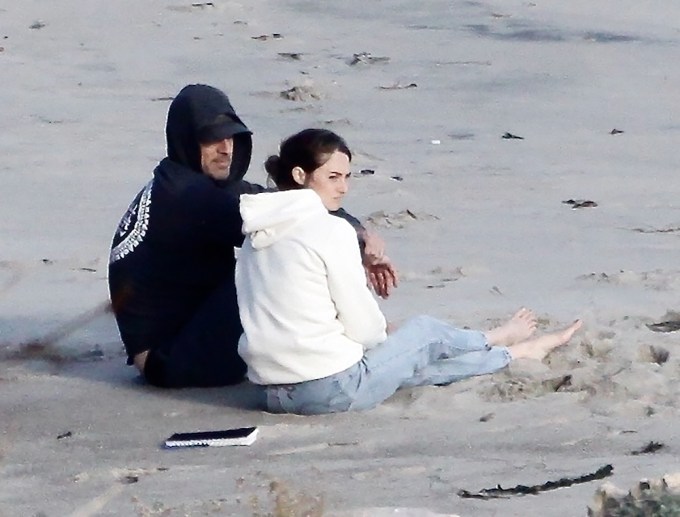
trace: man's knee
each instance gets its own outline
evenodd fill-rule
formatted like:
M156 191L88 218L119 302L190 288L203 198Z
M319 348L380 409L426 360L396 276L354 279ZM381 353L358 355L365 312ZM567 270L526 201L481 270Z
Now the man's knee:
M246 366L243 360L235 352L227 356L215 358L212 362L206 361L192 363L176 358L170 358L161 349L151 349L148 354L143 369L143 374L147 382L157 387L168 388L203 387L216 387L237 384L245 380Z
M145 356L142 372L147 382L157 387L170 387L167 382L165 372L165 361L159 357L159 351L153 349L146 352L146 358ZM138 358L135 355L135 360Z

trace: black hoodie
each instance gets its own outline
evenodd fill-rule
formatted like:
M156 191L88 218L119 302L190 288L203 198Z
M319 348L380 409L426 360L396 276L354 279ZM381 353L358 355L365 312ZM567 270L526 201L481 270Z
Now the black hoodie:
M238 194L261 192L263 187L242 180L250 163L252 146L251 133L236 114L226 95L217 89L204 85L189 85L181 90L169 108L166 127L167 155L155 168L152 179L138 194L123 217L113 238L109 267L109 289L114 312L128 356L128 364L136 354L167 342L184 327L210 293L225 281L233 278L235 262L234 247L240 246L243 240L238 202ZM224 119L234 140L234 148L229 178L218 182L201 172L199 139L203 134L226 129ZM225 318L239 318L239 314L224 314Z

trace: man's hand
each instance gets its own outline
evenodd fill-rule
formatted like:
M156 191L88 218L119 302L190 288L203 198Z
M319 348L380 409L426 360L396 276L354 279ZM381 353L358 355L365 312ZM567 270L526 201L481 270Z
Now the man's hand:
M382 298L388 298L391 293L392 289L398 287L398 275L396 270L388 257L383 255L381 261L371 264L364 264L368 282L378 296Z
M376 232L366 229L360 234L364 241L364 246L362 259L365 265L370 265L380 263L385 254L385 242Z
M362 257L368 283L379 297L386 298L391 294L392 289L398 286L398 275L396 269L389 258L385 254L385 242L376 232L366 229L361 234L365 244Z

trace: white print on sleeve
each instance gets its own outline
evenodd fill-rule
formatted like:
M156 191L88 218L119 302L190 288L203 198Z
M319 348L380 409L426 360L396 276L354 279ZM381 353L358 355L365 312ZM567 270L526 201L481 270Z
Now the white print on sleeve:
M129 207L120 223L116 233L116 239L122 237L122 240L115 246L111 249L110 260L111 264L131 253L142 241L146 233L148 228L151 199L152 181L150 181L141 192L140 195Z

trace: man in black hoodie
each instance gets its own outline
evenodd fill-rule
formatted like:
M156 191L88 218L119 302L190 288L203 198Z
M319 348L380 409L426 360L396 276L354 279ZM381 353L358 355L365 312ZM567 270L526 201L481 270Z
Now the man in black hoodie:
M137 195L124 215L113 238L109 266L109 288L112 305L121 337L128 355L128 364L135 364L150 383L160 387L218 386L241 382L247 368L237 353L237 343L242 332L234 283L235 258L234 247L240 247L243 241L238 196L243 193L259 193L264 187L242 180L250 163L252 146L251 133L235 112L226 95L218 89L205 85L188 85L181 90L170 105L166 123L167 156L155 168L152 179ZM356 219L341 211L338 215L345 218L361 232L362 227Z

